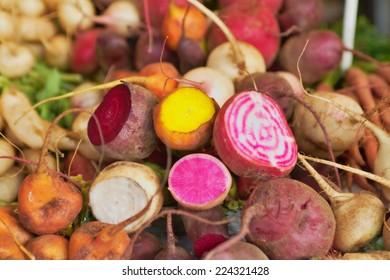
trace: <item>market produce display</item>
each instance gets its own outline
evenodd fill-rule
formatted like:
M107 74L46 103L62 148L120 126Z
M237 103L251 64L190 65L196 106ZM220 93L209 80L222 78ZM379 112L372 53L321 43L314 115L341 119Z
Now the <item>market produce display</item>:
M383 35L363 16L357 19L355 49L347 48L341 39L341 22L326 22L326 1L316 0L155 0L0 0L0 259L93 260L269 260L390 259L390 218L387 213L390 200L389 146L390 114L390 39ZM344 72L339 68L345 52L353 53L353 63Z

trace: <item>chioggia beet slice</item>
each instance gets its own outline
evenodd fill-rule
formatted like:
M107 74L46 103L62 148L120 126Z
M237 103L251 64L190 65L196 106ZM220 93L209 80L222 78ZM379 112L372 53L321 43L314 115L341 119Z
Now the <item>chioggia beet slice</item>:
M252 90L248 90L239 93L228 99L222 107L217 116L214 124L213 137L213 141L216 150L219 156L229 169L238 176L258 178L262 180L266 180L285 176L289 174L294 167L297 161L297 145L294 137L281 108L273 98L266 94Z

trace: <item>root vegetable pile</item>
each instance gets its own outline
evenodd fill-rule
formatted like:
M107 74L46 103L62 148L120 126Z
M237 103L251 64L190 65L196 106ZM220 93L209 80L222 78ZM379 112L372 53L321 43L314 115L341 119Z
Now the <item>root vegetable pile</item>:
M0 1L0 259L79 260L171 260L390 259L390 177L388 159L390 143L390 57L345 48L336 27L327 29L324 3L320 0L277 0L213 1L181 0L137 1L47 0L21 1ZM342 53L348 51L354 55L354 62L344 73L340 69ZM386 52L390 47L390 41L386 41Z

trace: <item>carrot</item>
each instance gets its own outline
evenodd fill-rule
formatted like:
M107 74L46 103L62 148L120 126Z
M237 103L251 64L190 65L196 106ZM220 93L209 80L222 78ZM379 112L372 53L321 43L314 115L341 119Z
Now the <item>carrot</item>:
M380 76L385 79L387 83L390 83L390 66L388 65L382 65L378 67L375 72Z
M386 98L390 98L390 86L386 80L381 76L378 74L373 73L368 75L368 80L370 84L374 94L376 97L381 99Z

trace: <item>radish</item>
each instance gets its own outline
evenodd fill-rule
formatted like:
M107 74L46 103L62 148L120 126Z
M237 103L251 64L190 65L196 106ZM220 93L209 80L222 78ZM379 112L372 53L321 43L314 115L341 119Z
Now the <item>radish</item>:
M116 161L103 169L93 181L89 191L89 203L93 214L96 219L101 222L111 224L116 224L133 216L143 209L148 205L146 212L136 220L124 227L125 232L135 232L140 226L159 212L163 203L163 198L160 187L160 179L157 175L151 168L139 163L123 161Z
M264 58L266 67L269 68L274 61L279 50L280 44L280 31L278 21L272 12L266 6L258 5L255 1L250 5L242 5L241 1L234 4L227 6L220 10L218 15L231 31L238 40L251 44L261 53ZM226 38L219 27L212 23L207 38L207 45L210 52L212 50L217 46L226 41Z
M192 153L181 158L174 163L169 173L168 182L168 189L179 204L186 208L194 210L206 210L221 204L227 196L232 183L232 178L228 169L219 159L210 155L199 153Z
M120 160L138 160L143 159L150 155L157 146L157 137L153 128L152 111L158 100L154 94L148 90L140 86L127 83L122 83L110 89L104 97L103 101L99 105L88 123L88 136L92 144L108 158Z
M225 103L227 99L234 95L235 91L234 85L231 79L225 74L217 69L209 67L197 67L183 74L183 81L178 84L178 87L197 87L185 82L188 80L200 83L199 89L204 92L210 97L214 99L220 108Z
M333 242L333 247L342 252L351 252L356 251L379 235L383 227L383 218L386 211L384 204L379 198L369 192L349 193L343 193L335 191L315 170L306 160L307 157L299 154L299 159L314 178L328 197L336 220L336 229Z
M257 91L247 90L234 95L224 104L218 113L214 124L213 137L213 143L218 154L222 160L232 172L239 176L248 177L254 177L264 180L286 176L295 166L297 159L297 146L294 137L281 108L274 99L263 93Z

